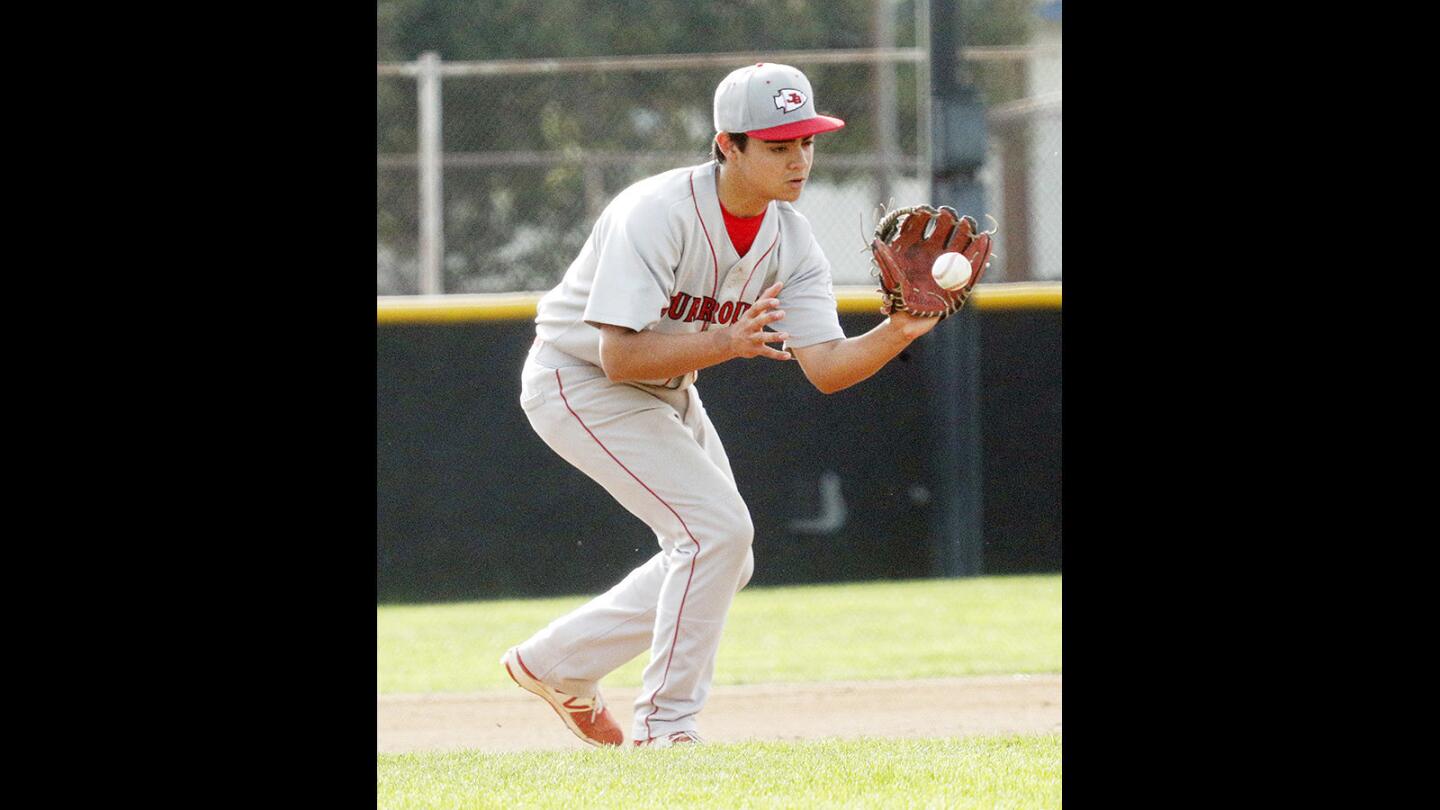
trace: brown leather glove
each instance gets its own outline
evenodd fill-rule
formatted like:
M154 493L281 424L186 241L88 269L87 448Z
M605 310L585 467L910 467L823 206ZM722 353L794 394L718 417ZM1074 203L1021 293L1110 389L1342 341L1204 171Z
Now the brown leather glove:
M986 269L991 249L990 232L978 232L977 222L971 217L958 215L954 208L942 206L937 210L928 204L894 209L886 214L876 226L871 244L873 260L881 286L883 314L901 310L916 316L945 318L961 308ZM967 282L953 290L941 288L932 275L932 267L937 257L946 252L961 253L970 263L972 273Z

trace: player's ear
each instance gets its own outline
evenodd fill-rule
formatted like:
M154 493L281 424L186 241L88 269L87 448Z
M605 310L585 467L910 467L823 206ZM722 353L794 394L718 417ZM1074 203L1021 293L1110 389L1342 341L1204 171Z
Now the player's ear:
M728 132L716 132L714 140L715 158L724 163L733 149L733 144Z

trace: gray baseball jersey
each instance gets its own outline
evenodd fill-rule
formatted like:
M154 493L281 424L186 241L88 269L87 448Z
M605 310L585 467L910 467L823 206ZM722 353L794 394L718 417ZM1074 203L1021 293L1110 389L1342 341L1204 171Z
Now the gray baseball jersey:
M827 261L805 218L785 202L771 201L747 256L738 256L728 238L717 193L716 162L662 173L629 187L609 204L559 285L540 299L536 338L522 374L521 405L537 434L557 453L597 482L654 532L661 551L606 593L553 622L516 648L529 671L551 687L573 695L597 695L601 678L649 648L650 658L635 705L633 737L638 741L696 729L696 716L707 697L723 625L734 594L748 582L753 570L753 525L720 440L693 383L695 373L637 384L610 382L600 367L598 323L678 335L732 324L768 287L781 280L780 307L787 313L773 328L789 333L792 348L843 338Z
M747 256L737 255L726 232L716 188L717 163L672 170L636 183L619 194L601 214L586 242L559 285L546 294L538 304L537 337L555 349L599 367L599 323L667 333L688 333L733 323L772 283L784 282L779 304L787 316L770 327L790 334L786 347L799 348L845 337L838 318L828 260L816 241L809 222L787 202L772 200ZM680 388L694 381L693 373L680 380L645 381Z

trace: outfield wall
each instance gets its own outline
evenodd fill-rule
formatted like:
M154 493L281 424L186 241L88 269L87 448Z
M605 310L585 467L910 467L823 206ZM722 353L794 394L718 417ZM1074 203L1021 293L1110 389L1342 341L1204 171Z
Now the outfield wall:
M480 296L382 297L377 301L377 596L381 603L583 593L603 590L656 552L653 534L590 480L555 455L531 430L518 404L520 368L532 341L536 293ZM924 338L870 379L835 395L822 395L806 381L797 364L741 359L701 371L697 386L726 449L756 527L754 585L922 577L936 571L935 476L945 463L895 444L900 436L924 437L930 397L922 392L936 342ZM972 300L980 325L984 574L1060 572L1061 323L1060 284L981 284ZM877 293L864 288L837 288L842 324L849 335L861 334L880 321Z

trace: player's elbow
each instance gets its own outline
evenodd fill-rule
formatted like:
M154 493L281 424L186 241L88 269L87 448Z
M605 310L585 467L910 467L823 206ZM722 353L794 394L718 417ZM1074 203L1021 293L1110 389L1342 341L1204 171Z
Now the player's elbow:
M833 353L840 341L828 343L795 351L795 355L807 380L819 391L823 394L829 395L849 387L853 382L845 372L845 367L837 359Z
M848 387L848 383L836 376L806 370L806 376L810 383L820 392L827 395L835 393Z
M612 352L608 353L602 349L600 358L601 366L608 381L616 383L624 382L630 379L623 367L622 361Z

